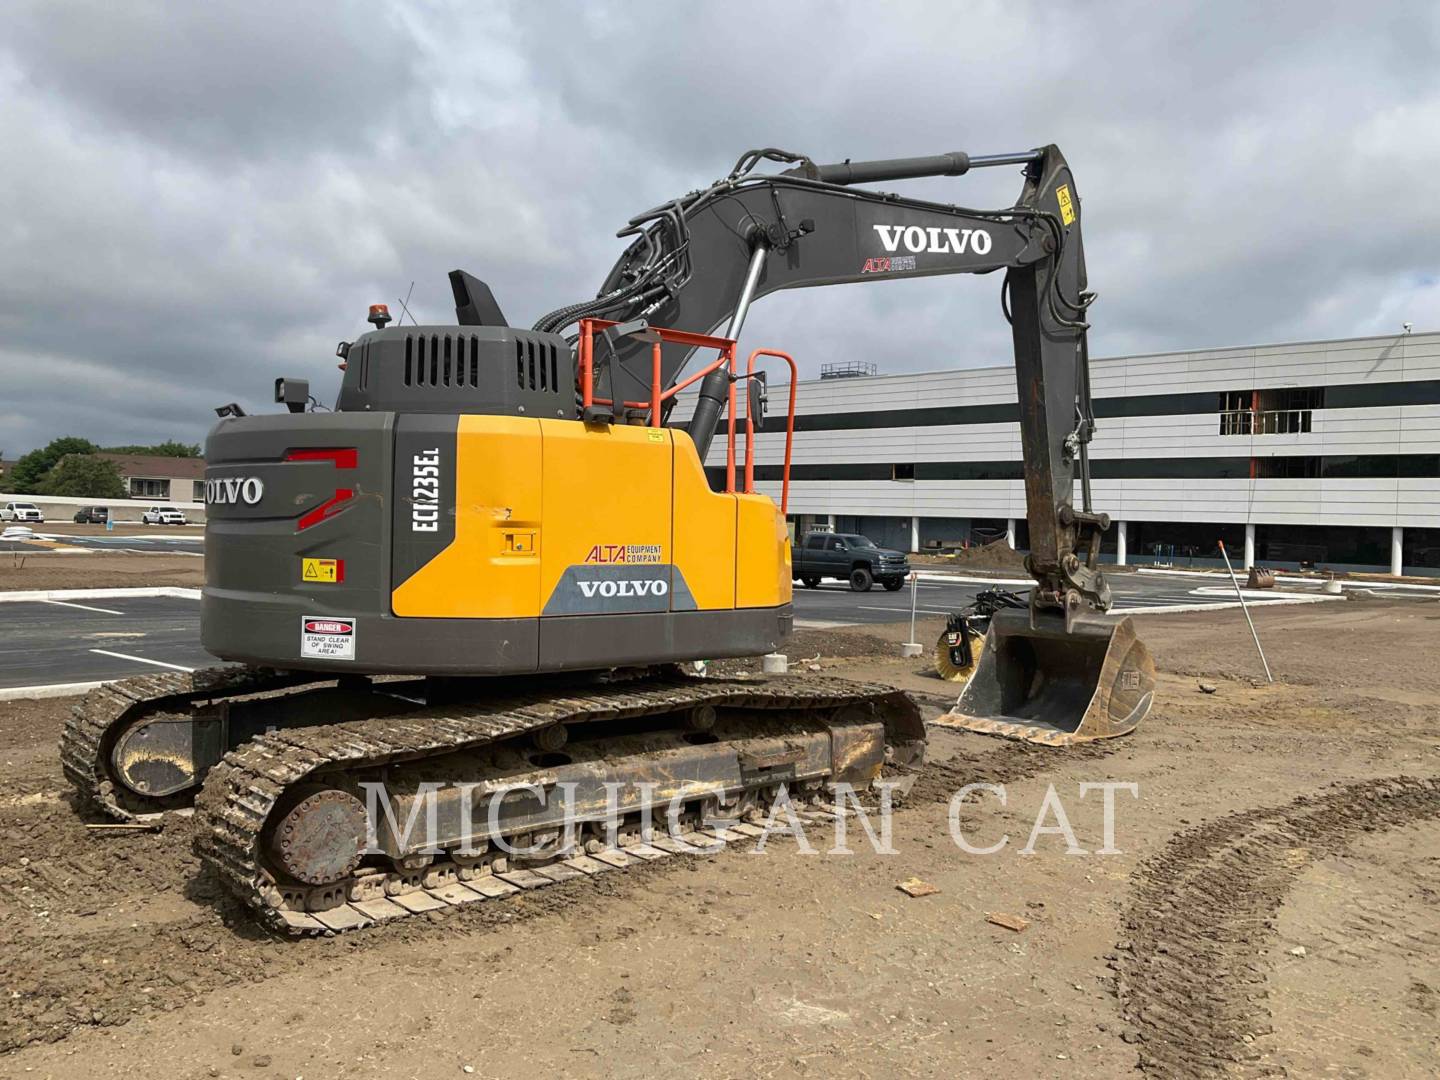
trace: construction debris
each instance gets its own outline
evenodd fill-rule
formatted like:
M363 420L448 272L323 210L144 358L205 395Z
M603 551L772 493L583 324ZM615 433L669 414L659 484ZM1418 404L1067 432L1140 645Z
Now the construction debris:
M1017 932L1023 932L1030 924L1030 920L1017 915L1003 912L986 912L986 922Z
M900 883L896 887L901 891L912 897L917 898L937 894L941 892L940 888L915 876Z
M1274 572L1270 569L1256 566L1252 566L1249 571L1246 587L1252 589L1271 589L1275 587L1276 581Z

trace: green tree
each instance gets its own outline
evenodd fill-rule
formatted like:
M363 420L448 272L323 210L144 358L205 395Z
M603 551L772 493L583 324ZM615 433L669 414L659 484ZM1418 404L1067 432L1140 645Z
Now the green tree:
M174 440L168 440L154 445L130 445L107 447L103 448L103 452L120 454L185 458L197 458L201 456L201 447L197 444L187 444Z
M46 447L32 451L19 459L7 480L6 487L16 494L38 494L47 475L61 459L69 455L85 455L94 454L98 448L87 439L71 436L54 439Z
M122 498L127 493L117 467L111 462L91 454L77 453L65 456L48 472L40 486L39 494L53 496L108 498Z

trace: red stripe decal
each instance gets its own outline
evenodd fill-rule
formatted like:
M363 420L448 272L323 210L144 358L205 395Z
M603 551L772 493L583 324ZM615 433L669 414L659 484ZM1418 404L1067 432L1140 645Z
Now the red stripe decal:
M343 505L353 498L354 492L350 489L338 489L332 498L305 513L298 521L297 530L304 530L325 520L339 512Z
M285 457L285 461L331 461L336 469L355 469L358 465L358 454L356 448L326 448L324 449L306 449L290 450Z

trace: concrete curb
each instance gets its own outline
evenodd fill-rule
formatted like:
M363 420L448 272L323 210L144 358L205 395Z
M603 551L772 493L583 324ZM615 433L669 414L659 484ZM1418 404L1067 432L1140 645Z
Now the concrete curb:
M1112 607L1110 614L1121 616L1140 616L1144 615L1218 611L1229 609L1238 609L1242 605L1237 601L1202 604L1179 604L1131 608L1119 607ZM1345 599L1343 596L1326 595L1302 596L1291 594L1285 598L1268 597L1264 599L1247 599L1248 606L1253 609L1258 607L1308 604Z
M11 602L40 602L52 600L112 599L162 597L195 600L201 599L201 590L181 587L150 587L120 588L109 588L45 590L28 590L0 592L0 603Z
M44 699L81 695L104 685L105 681L101 681L0 688L0 702L19 700Z
M1440 593L1440 586L1407 582L1390 582L1348 578L1337 578L1345 588L1372 588L1386 590L1411 590ZM1161 568L1137 567L1136 573L1159 576L1229 579L1223 571L1180 570ZM1291 584L1322 584L1324 579L1276 573L1276 581ZM1237 572L1236 577L1243 580L1244 576Z
M102 534L52 533L35 533L35 538L63 542L74 541L76 537L95 540L113 541L132 540L146 541L151 540L164 540L203 541L203 535L176 533L159 533L147 532L133 533L107 532Z

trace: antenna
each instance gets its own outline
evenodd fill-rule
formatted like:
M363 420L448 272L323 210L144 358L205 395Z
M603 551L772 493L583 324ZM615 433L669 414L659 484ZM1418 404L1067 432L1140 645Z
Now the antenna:
M412 325L419 325L408 308L408 301L412 295L415 282L412 280L409 290L404 299L398 300L402 309L402 323L404 316L408 315L411 319Z

